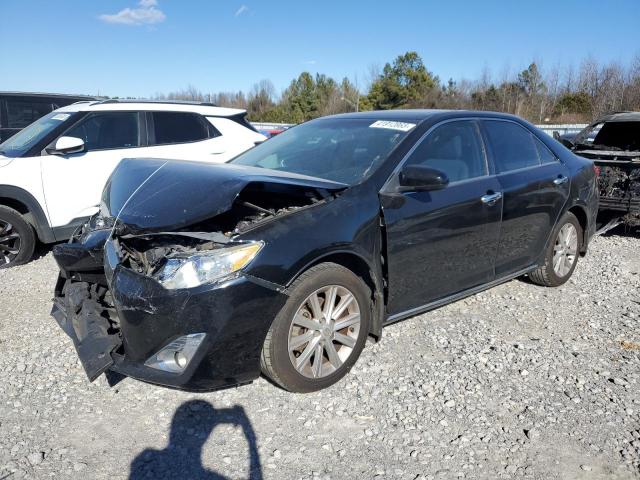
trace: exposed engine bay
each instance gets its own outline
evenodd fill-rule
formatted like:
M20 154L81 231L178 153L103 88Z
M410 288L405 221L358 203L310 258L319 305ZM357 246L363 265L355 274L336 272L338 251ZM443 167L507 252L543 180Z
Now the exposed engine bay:
M640 199L640 168L636 168L608 166L604 166L600 170L598 181L600 196L618 198L636 198Z
M598 231L602 233L622 223L628 226L640 226L640 117L632 113L624 113L595 123L577 135L573 149L576 154L593 160L599 172L598 177L598 185L600 201L599 219L603 227Z
M254 182L246 186L237 197L229 210L179 231L131 235L120 235L119 242L123 265L138 273L152 275L165 263L167 258L199 252L210 251L222 248L228 243L240 235L271 221L314 206L336 195L325 190L311 187L263 182Z

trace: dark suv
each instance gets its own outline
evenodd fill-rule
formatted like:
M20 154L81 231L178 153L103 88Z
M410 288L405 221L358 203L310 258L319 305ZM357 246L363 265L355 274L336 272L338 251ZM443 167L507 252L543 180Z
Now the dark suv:
M0 92L0 143L1 143L31 123L54 110L78 101L94 100L95 97L74 95L30 93L16 92Z

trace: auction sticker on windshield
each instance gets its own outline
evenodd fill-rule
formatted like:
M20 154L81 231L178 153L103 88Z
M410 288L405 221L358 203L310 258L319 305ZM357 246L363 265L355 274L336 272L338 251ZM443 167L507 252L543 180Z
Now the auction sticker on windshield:
M370 128L379 128L396 130L406 132L410 130L416 126L416 124L410 123L401 122L393 121L377 121L370 125Z
M52 117L52 120L63 121L67 120L70 116L70 114L59 113L61 114L57 114Z

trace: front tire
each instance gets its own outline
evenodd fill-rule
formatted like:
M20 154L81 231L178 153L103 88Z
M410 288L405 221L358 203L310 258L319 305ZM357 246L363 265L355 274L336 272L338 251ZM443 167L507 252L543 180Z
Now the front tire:
M15 210L5 206L0 206L0 269L7 268L25 263L32 259L36 244L36 239L33 227L24 219L20 213Z
M323 389L337 382L346 375L356 361L364 347L371 322L371 292L364 282L352 272L346 268L334 263L322 263L301 274L290 288L291 295L271 326L264 343L261 358L261 367L264 374L286 390L303 393Z
M582 228L577 218L572 213L567 212L558 223L553 233L552 241L548 247L545 256L544 264L529 274L529 278L535 283L542 286L555 287L562 285L571 277L576 267L582 242L583 235Z

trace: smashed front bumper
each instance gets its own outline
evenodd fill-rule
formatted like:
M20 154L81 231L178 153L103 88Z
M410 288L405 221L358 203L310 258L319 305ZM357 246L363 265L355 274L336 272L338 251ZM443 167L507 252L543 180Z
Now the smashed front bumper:
M51 313L65 333L72 339L83 367L90 381L94 380L114 364L111 354L121 347L122 343L120 335L115 331L107 318L103 315L106 309L100 302L96 286L85 282L68 282L64 277L60 276L56 288L56 295L53 308Z
M118 258L108 252L105 259L106 270L101 270L101 278L92 277L92 282L82 276L91 270L93 276L98 265L90 263L84 256L82 264L77 263L79 245L72 243L58 246L53 251L61 270L56 289L52 314L58 323L72 339L89 379L93 380L105 371L110 370L148 382L175 388L196 391L207 391L250 382L260 374L260 352L270 324L286 301L286 296L281 287L248 275L240 274L216 283L190 289L168 290L155 280L126 268L118 263ZM192 334L205 334L195 354L182 372L170 372L149 366L147 361L165 347L180 338ZM66 262L73 258L72 266L80 267L84 270L72 270Z

